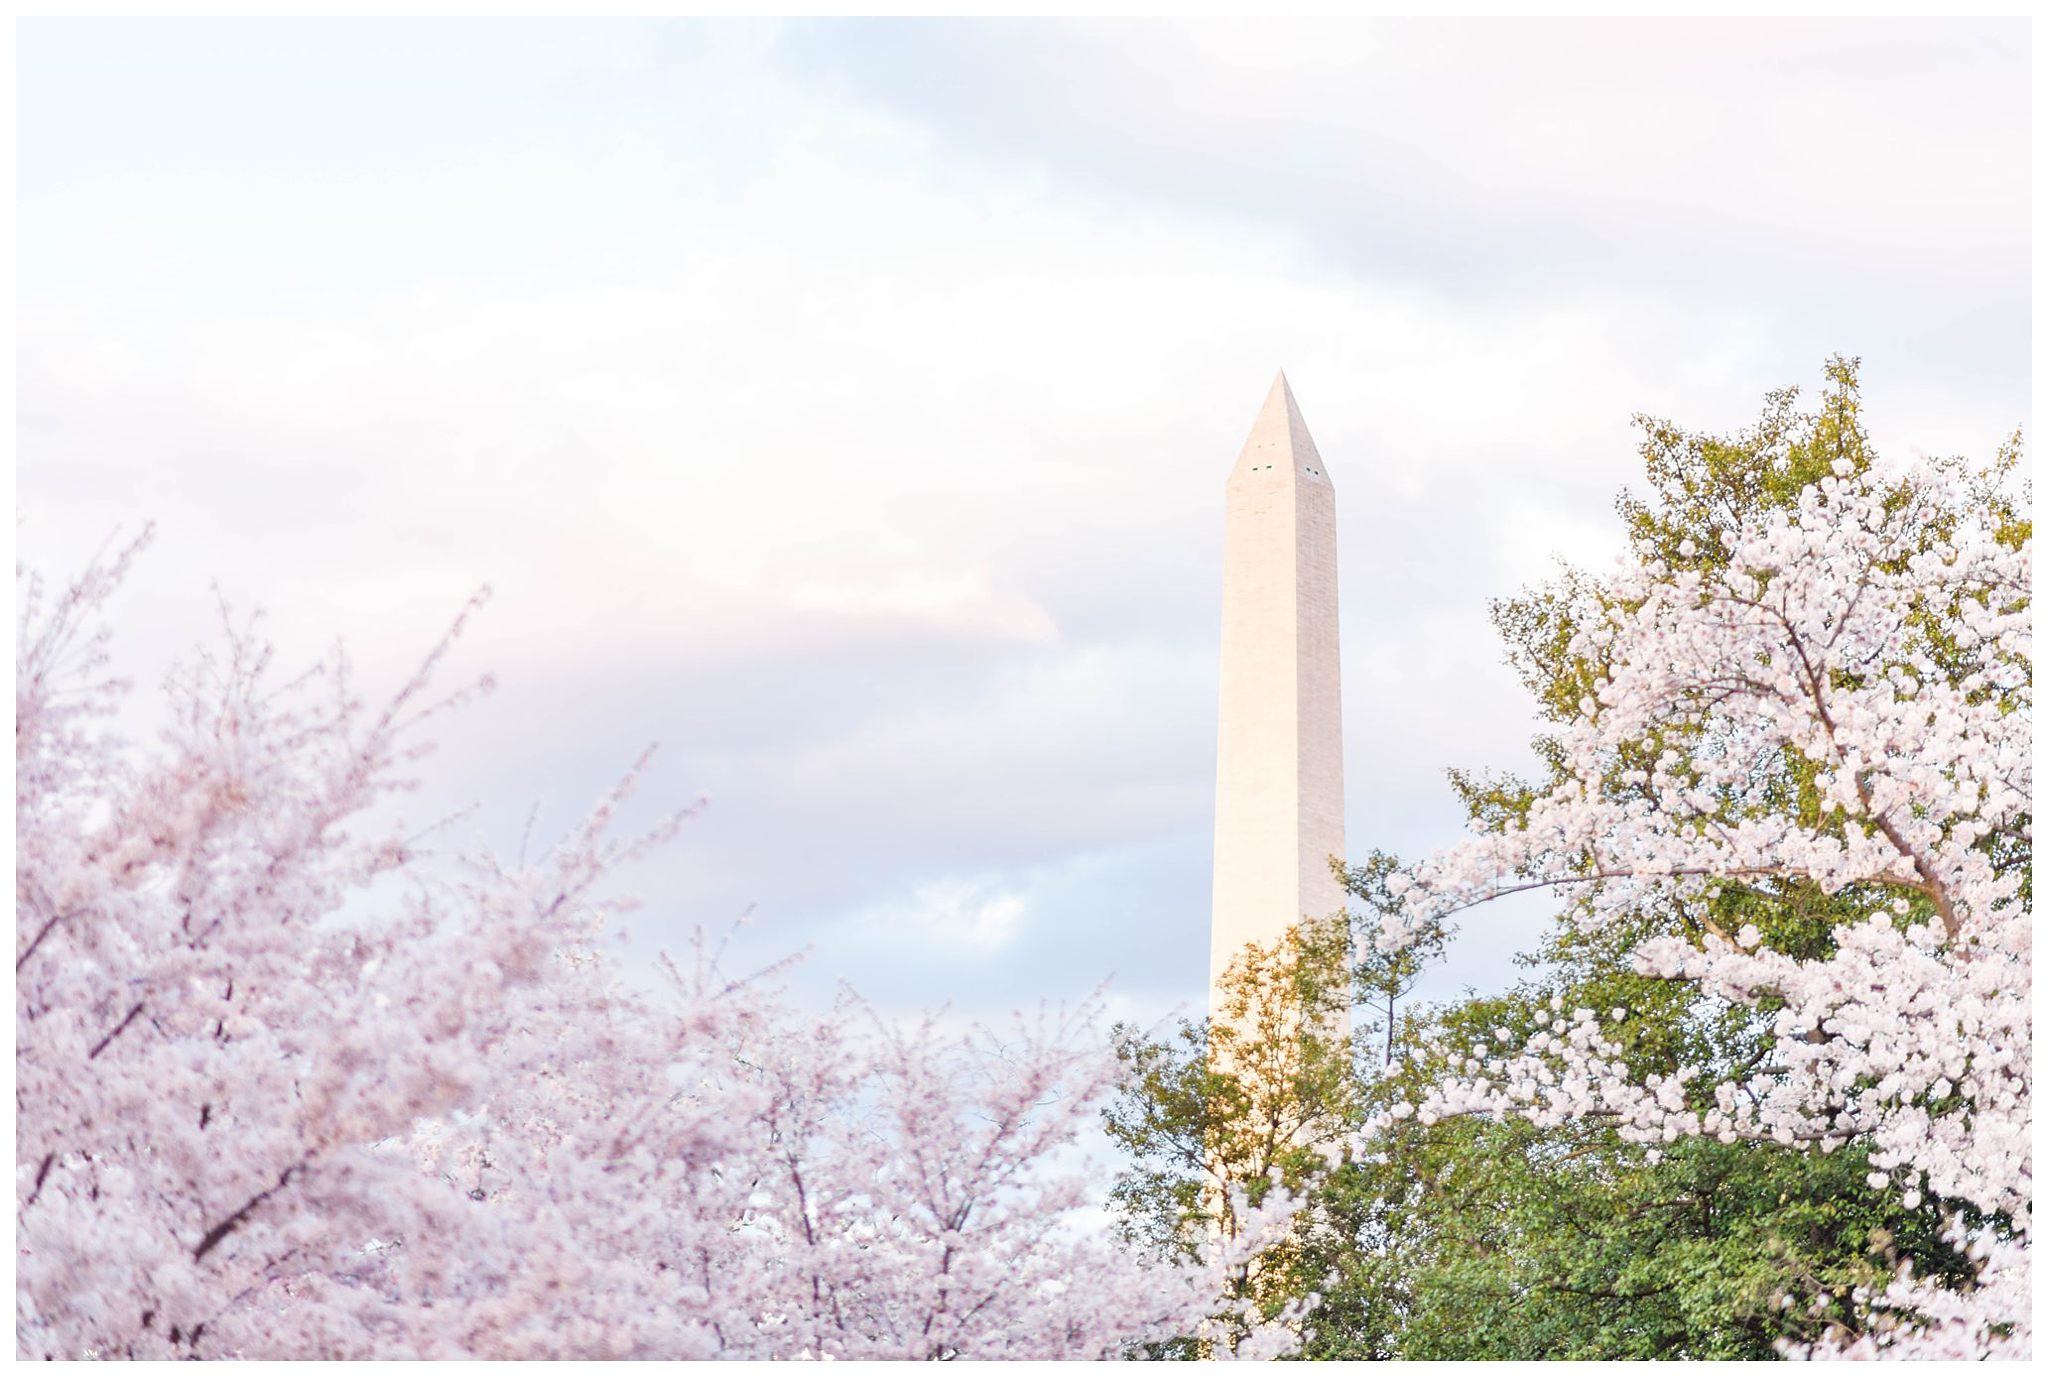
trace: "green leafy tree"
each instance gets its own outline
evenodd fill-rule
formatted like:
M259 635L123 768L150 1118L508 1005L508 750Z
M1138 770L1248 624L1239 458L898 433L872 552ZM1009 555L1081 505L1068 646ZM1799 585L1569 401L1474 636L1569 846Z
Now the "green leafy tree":
M1239 1238L1246 1209L1263 1204L1274 1188L1305 1194L1364 1122L1364 1107L1352 1062L1352 1040L1342 1032L1350 997L1346 977L1347 926L1340 916L1298 924L1273 945L1248 944L1220 981L1215 1019L1180 1020L1166 1037L1155 1037L1127 1024L1115 1029L1117 1053L1126 1068L1125 1089L1103 1113L1107 1131L1130 1159L1111 1196L1126 1239L1162 1256L1194 1258L1211 1237ZM1292 1235L1237 1273L1228 1299L1271 1317L1308 1293L1296 1283L1308 1219L1297 1215ZM1161 1356L1205 1356L1205 1346L1189 1342L1161 1347Z

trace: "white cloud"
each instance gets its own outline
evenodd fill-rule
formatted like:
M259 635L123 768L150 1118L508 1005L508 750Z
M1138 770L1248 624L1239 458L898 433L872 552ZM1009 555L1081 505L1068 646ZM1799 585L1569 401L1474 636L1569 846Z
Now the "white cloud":
M937 942L953 948L980 954L995 952L1011 943L1029 906L1025 896L977 881L951 879L934 881L917 886L904 901L878 906L863 916L862 926L873 941L896 946Z
M926 567L901 567L884 571L825 571L801 565L784 571L784 598L790 609L863 619L896 620L942 628L961 634L981 634L1004 640L1041 643L1057 639L1057 627L1045 609L1029 598L990 589L983 571Z
M345 636L370 677L397 678L477 583L498 593L463 654L505 685L443 761L451 795L517 814L536 792L571 810L651 737L672 748L653 789L714 802L654 891L715 922L758 899L764 943L883 912L926 912L966 950L1003 951L1009 1001L1122 964L1134 997L1186 945L1179 997L1199 997L1212 757L1222 480L1275 366L1285 364L1340 490L1352 844L1424 847L1458 825L1440 768L1519 764L1530 718L1486 621L1486 599L1604 544L1613 492L1634 476L1632 411L1724 428L1750 420L1763 389L1813 377L1826 351L1863 349L1879 444L1978 453L2025 420L2025 137L2008 60L1967 61L1977 30L1848 45L1804 29L1702 42L1678 30L1397 26L1299 38L1281 29L652 27L411 29L401 46L353 29L46 27L24 40L19 349L21 542L30 558L66 565L120 522L156 515L163 537L122 607L123 648L142 675L205 627L207 582L271 606L289 652ZM906 965L843 943L831 958L863 985Z

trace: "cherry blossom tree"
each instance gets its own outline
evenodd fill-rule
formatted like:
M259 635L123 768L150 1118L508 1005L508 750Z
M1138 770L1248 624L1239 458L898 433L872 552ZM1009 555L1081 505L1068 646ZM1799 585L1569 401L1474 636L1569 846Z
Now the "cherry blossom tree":
M484 681L435 699L428 688L474 605L386 706L366 711L340 658L280 681L257 620L238 621L169 680L170 725L150 744L117 728L129 686L111 676L101 612L142 548L138 540L57 591L23 574L17 667L17 1333L22 1357L1099 1357L1190 1334L1260 1357L1292 1344L1290 1325L1210 1318L1260 1238L1176 1266L1143 1261L1088 1224L1091 1180L1065 1160L1118 1073L1093 1005L1022 1019L1008 1035L889 1024L850 996L823 1016L793 1008L775 990L776 969L730 979L705 938L650 991L630 982L608 950L622 902L604 896L607 875L681 825L678 816L631 843L611 840L611 822L637 771L564 841L535 858L474 857L448 872L388 806L424 750L421 726L490 686Z
M1636 967L1770 1020L1766 1053L1734 1074L1633 1075L1620 1042L1629 1009L1554 1008L1527 1034L1504 1027L1461 1053L1462 1073L1391 1114L1431 1122L1452 1114L1514 1115L1545 1125L1598 1116L1645 1145L1697 1134L1827 1153L1853 1142L1871 1149L1869 1186L1947 1209L1952 1240L1978 1262L1974 1287L1939 1287L1903 1273L1884 1293L1853 1297L1861 1321L1811 1356L2019 1356L2029 1353L2031 684L2030 527L1954 466L1924 466L1889 480L1844 460L1796 500L1720 526L1715 550L1687 537L1668 561L1644 550L1602 586L1568 651L1594 667L1590 688L1556 740L1555 780L1521 814L1389 882L1401 899L1379 939L1394 949L1461 909L1514 890L1564 886L1584 928L1628 931L1632 915L1677 907L1701 939L1656 934L1635 946ZM1788 893L1804 885L1852 905L1861 918L1837 926L1823 951L1781 950L1752 923L1730 932L1717 920L1740 890ZM1782 1304L1824 1306L1842 1298L1784 1296Z

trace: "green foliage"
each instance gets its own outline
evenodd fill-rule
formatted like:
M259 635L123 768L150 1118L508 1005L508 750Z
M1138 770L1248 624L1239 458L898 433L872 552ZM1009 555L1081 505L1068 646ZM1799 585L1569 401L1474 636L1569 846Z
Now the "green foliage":
M1894 1250L1889 1217L1863 1185L1861 1153L1809 1159L1767 1145L1679 1142L1654 1164L1598 1126L1540 1130L1521 1123L1443 1125L1432 1184L1440 1234L1410 1287L1411 1305L1400 1339L1401 1356L1420 1359L1655 1358L1767 1359L1778 1338L1812 1338L1847 1314L1840 1301L1852 1287L1882 1280ZM1910 1221L1923 1251L1935 1246L1931 1210ZM1802 1298L1816 1293L1837 1298L1815 1312ZM1796 1310L1780 1309L1784 1298L1797 1295Z
M1131 1162L1111 1193L1125 1239L1162 1256L1192 1256L1215 1235L1236 1239L1244 1224L1234 1187L1247 1206L1258 1206L1276 1186L1302 1194L1327 1172L1330 1160L1361 1125L1364 1112L1351 1041L1343 1031L1350 990L1345 978L1348 932L1342 916L1300 923L1275 945L1248 944L1222 980L1216 1019L1180 1020L1168 1037L1155 1039L1126 1024L1115 1029L1116 1052L1127 1070L1124 1092L1103 1112L1106 1129ZM1300 1292L1301 1242L1296 1237L1269 1251L1234 1278L1230 1300L1255 1303L1269 1315ZM1169 1347L1154 1356L1206 1356L1189 1344Z
M1398 861L1377 851L1361 866L1337 868L1353 900L1347 956L1340 925L1308 923L1293 942L1247 952L1226 981L1228 1001L1216 1026L1190 1022L1164 1043L1124 1030L1120 1052L1137 1073L1109 1120L1132 1159L1115 1199L1129 1237L1161 1251L1189 1248L1203 1235L1224 1183L1282 1179L1310 1200L1286 1246L1248 1275L1242 1294L1270 1313L1289 1297L1319 1296L1302 1356L1314 1358L1759 1358L1850 1321L1847 1293L1886 1280L1904 1259L1920 1274L1968 1275L1941 1238L1939 1201L1910 1210L1865 1183L1869 1162L1855 1145L1830 1154L1761 1144L1682 1139L1655 1151L1626 1142L1598 1119L1546 1128L1519 1121L1397 1119L1342 1152L1354 1125L1409 1103L1498 1027L1519 1037L1560 1009L1628 1010L1610 1031L1639 1076L1702 1067L1702 1081L1769 1070L1771 1006L1738 1007L1635 972L1629 953L1647 938L1676 934L1696 943L1755 925L1777 951L1824 956L1841 919L1869 911L1871 896L1786 883L1729 884L1616 924L1581 925L1581 901L1568 905L1523 960L1533 973L1512 992L1418 1010L1409 996L1450 935L1437 929L1400 954L1379 953L1372 941ZM1723 534L1844 466L1860 474L1877 460L1862 423L1856 360L1831 358L1817 409L1802 412L1795 389L1770 393L1754 427L1721 437L1638 416L1647 489L1616 504L1634 554L1674 569L1723 559ZM1493 604L1508 658L1546 720L1564 725L1582 713L1603 667L1573 653L1575 631L1610 610L1600 581L1568 568L1550 582ZM2013 542L2030 535L2029 494L2015 479L2023 453L2016 435L1987 466L1945 460ZM1539 786L1515 778L1451 773L1451 781L1475 826L1499 829L1524 817ZM1789 758L1728 809L1793 814L1825 828L1810 767ZM1926 607L1914 625L1958 683L1977 667L1956 633L1957 607ZM1710 746L1677 729L1616 761L1604 787L1625 797L1655 754ZM2025 831L1981 842L2000 867L2028 867ZM1328 1002L1346 989L1356 1025L1348 1042L1329 1037ZM1555 778L1555 742L1538 738L1537 755ZM1322 1012L1307 1020L1284 1012L1290 998ZM1945 538L1952 521L1924 531L1922 549Z
M1901 1257L1913 1257L1917 1270L1962 1274L1961 1263L1940 1239L1940 1211L1930 1202L1911 1212L1867 1185L1868 1158L1854 1147L1826 1155L1764 1144L1681 1139L1654 1150L1626 1142L1599 1119L1543 1128L1523 1122L1452 1119L1429 1125L1405 1120L1382 1132L1348 1188L1356 1200L1393 1200L1402 1323L1389 1351L1408 1358L1767 1358L1777 1339L1809 1339L1849 1318L1844 1300L1854 1287L1882 1284ZM1501 996L1470 999L1418 1019L1413 1053L1383 1084L1381 1097L1413 1099L1452 1068L1450 1049L1472 1046L1504 1027L1518 1041L1544 1017L1582 1005L1630 1010L1611 1032L1642 1071L1755 1055L1755 1028L1739 1011L1689 997L1686 986L1644 979L1615 964L1580 957L1574 967Z

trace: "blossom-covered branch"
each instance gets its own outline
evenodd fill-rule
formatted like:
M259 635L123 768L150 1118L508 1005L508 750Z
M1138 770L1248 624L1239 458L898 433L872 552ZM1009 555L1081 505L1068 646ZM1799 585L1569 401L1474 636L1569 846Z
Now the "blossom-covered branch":
M1738 1074L1636 1074L1618 1037L1628 1010L1553 1009L1528 1033L1503 1028L1462 1057L1464 1074L1396 1115L1507 1114L1552 1124L1599 1114L1642 1144L1699 1134L1832 1150L1852 1140L1872 1147L1871 1186L1952 1208L1955 1240L1983 1262L1975 1290L1939 1293L1906 1278L1868 1305L1879 1312L1857 1345L1950 1354L2027 1349L2026 1270L2031 1198L2030 1077L2031 535L1949 471L1927 468L1887 482L1846 462L1796 499L1721 530L1718 552L1684 541L1674 562L1639 557L1605 584L1600 613L1580 625L1568 651L1599 671L1557 740L1557 778L1515 818L1395 880L1404 902L1381 932L1391 947L1452 912L1517 889L1562 886L1588 931L1662 907L1689 916L1690 932L1649 937L1635 948L1637 968L1770 1018L1769 1051ZM1825 952L1780 950L1753 923L1729 933L1712 916L1723 890L1803 887L1855 902L1864 916L1835 928Z
M258 623L225 618L224 641L172 675L170 728L149 748L112 729L127 686L110 677L98 615L140 547L133 543L54 597L25 575L17 673L17 1338L23 1357L1103 1357L1180 1335L1227 1334L1247 1357L1286 1349L1294 1331L1209 1318L1285 1206L1276 1200L1232 1246L1179 1265L1143 1262L1085 1223L1086 1179L1062 1164L1116 1075L1095 1004L1021 1023L1011 1036L887 1025L852 999L822 1017L784 1004L768 971L734 979L704 940L658 991L629 983L604 941L624 904L603 892L617 865L671 835L683 814L636 841L613 841L613 823L640 767L546 856L509 863L479 855L452 875L425 863L419 837L380 808L423 752L419 727L488 683L436 700L427 693L462 619L387 705L366 713L340 659L279 684Z

